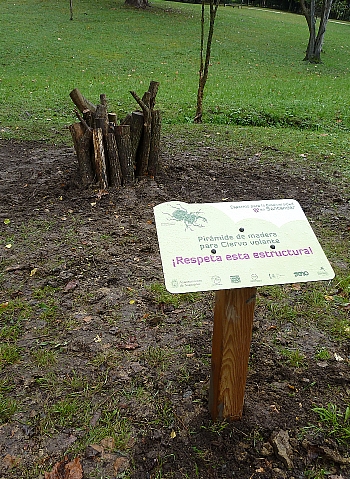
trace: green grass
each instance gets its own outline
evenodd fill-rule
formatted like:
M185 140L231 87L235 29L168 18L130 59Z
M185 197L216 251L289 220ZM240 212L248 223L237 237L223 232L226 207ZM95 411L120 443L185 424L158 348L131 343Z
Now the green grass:
M291 367L296 368L301 368L306 366L304 354L298 349L293 350L285 348L281 348L280 352L283 357L287 360L287 362Z
M3 53L0 86L1 110L0 125L1 137L41 138L53 141L70 141L66 126L74 121L73 105L68 94L76 86L93 102L97 102L100 93L106 93L110 106L121 118L136 106L128 90L134 90L142 94L151 79L161 82L157 103L162 112L164 124L183 124L193 121L198 80L200 16L200 6L154 0L150 9L143 11L126 8L121 0L84 1L74 4L74 21L69 21L69 5L58 1L30 0L2 4L0 49ZM212 52L210 74L205 93L204 119L206 123L287 127L325 131L332 135L324 140L332 142L335 135L341 143L350 126L350 117L347 106L349 91L349 25L329 23L326 33L322 65L310 65L302 61L308 38L307 23L302 16L251 8L239 9L218 9Z
M321 433L327 436L333 437L335 441L341 444L350 444L350 406L347 407L343 413L335 403L330 403L325 407L316 407L312 409L318 416L319 421L317 426L310 427L317 433Z
M189 302L190 303L197 301L201 295L199 293L195 293L173 294L168 292L163 283L152 283L149 288L153 296L155 302L160 304L167 305L171 305L177 309L181 303Z

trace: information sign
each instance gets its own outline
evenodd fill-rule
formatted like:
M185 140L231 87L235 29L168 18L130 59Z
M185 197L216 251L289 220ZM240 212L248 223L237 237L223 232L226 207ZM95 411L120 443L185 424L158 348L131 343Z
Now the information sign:
M173 293L228 289L301 282L327 280L334 277L334 273L299 203L292 199L192 204L176 201L159 204L154 209L155 218L166 288Z

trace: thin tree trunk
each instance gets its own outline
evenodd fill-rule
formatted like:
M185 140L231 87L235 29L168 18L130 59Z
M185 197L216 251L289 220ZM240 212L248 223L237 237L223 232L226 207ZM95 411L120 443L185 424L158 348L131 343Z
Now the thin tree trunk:
M202 0L201 21L201 42L200 61L199 80L197 96L197 101L196 114L194 120L195 123L202 123L204 90L208 76L210 61L212 41L214 31L214 27L216 15L220 0L210 0L209 9L210 20L208 35L206 45L206 49L205 60L203 60L204 52L204 34L205 12L205 0Z

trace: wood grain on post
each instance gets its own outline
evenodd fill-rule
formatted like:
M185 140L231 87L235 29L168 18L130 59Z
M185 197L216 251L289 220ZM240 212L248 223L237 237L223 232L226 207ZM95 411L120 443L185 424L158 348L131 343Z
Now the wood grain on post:
M243 411L244 395L248 368L256 292L256 287L216 291L214 318L214 322L212 346L212 357L211 378L209 398L209 406L213 420L226 418L233 420L241 419Z

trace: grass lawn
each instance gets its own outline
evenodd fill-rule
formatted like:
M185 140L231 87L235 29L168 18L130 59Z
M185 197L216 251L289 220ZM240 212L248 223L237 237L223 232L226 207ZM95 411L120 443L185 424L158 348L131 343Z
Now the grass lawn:
M96 103L100 93L106 93L111 109L122 116L137 106L128 91L144 92L150 80L160 81L160 89L157 99L163 118L163 124L190 124L195 110L199 56L200 6L155 0L146 12L125 8L122 1L84 1L74 3L74 20L70 22L69 5L58 1L31 0L2 4L0 48L2 52L0 80L1 111L0 116L1 137L34 138L58 142L70 141L66 126L74 121L73 105L68 95L75 86L87 97ZM287 133L286 141L294 150L300 141L299 129L331 133L332 148L340 149L350 124L347 102L349 95L349 25L330 22L327 29L322 65L311 65L302 61L308 38L308 31L304 17L281 12L251 8L235 9L221 7L218 12L213 43L210 74L205 92L204 119L206 123L231 125L272 127L289 126L297 130L297 142ZM270 141L274 134L264 128L257 134L263 141ZM284 136L284 130L278 130L280 139Z

